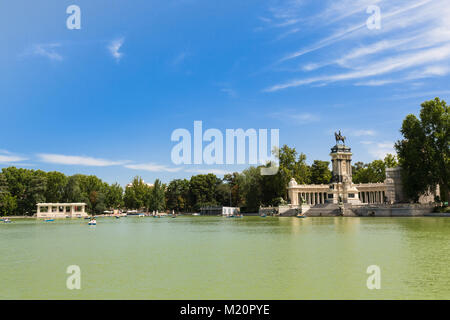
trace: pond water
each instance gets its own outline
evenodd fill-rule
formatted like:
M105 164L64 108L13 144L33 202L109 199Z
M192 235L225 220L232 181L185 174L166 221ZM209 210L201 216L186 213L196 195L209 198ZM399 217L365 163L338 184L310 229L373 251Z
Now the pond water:
M0 299L450 299L450 219L429 217L417 218L292 218L258 217L230 218L199 216L180 216L176 218L128 217L118 219L107 217L97 219L97 226L88 226L85 219L63 219L50 222L33 219L15 219L13 223L0 223ZM81 290L70 290L66 288L67 268L72 265L79 265L81 272ZM365 282L369 276L366 272L369 265L380 266L381 289L369 290Z

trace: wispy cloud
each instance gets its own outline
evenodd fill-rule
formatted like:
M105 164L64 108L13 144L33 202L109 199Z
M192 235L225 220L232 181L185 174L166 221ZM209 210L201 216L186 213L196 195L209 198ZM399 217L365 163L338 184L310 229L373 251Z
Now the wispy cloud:
M357 137L366 136L375 136L376 134L377 133L373 130L370 130L365 129L361 130L346 130L346 133L347 131L349 135Z
M33 45L31 49L26 52L25 55L35 55L47 58L54 61L62 61L63 59L62 55L57 52L56 49L62 46L61 45L60 43L50 43L48 44L37 44Z
M26 160L28 160L28 159L21 156L15 155L12 153L6 150L0 150L0 163L5 164L18 162Z
M168 167L164 165L161 165L153 163L146 163L142 164L127 164L123 166L130 169L139 170L153 172L176 172L181 170L181 167Z
M109 51L115 60L118 61L123 57L123 53L118 51L121 49L125 39L123 37L114 40L109 43L108 48Z
M319 121L321 119L318 115L307 112L300 112L292 109L288 109L280 112L277 112L269 113L268 116L275 119L286 122L298 124L306 124Z
M302 73L299 77L274 84L263 91L272 92L305 85L322 86L337 82L352 82L356 85L377 86L434 77L450 75L450 22L447 18L450 14L450 8L445 0L400 0L395 2L386 0L344 0L342 1L329 1L319 4L319 12L304 19L296 19L303 14L301 10L294 10L296 4L289 3L285 8L272 11L286 13L280 16L291 21L297 20L296 28L306 29L315 26L314 32L325 34L316 41L304 47L284 55L277 63L287 65L283 70ZM381 9L381 30L369 30L366 25L366 20L369 16L366 12L367 6L377 4ZM301 67L291 64L299 58L301 62ZM302 5L317 3L315 1L301 1ZM312 56L307 54L320 50L320 54ZM276 20L275 15L266 23L272 23ZM315 57L321 57L319 61L310 61ZM377 78L384 75L384 79ZM313 75L307 74L314 71Z
M374 158L379 159L384 159L384 157L388 154L396 154L396 152L394 148L394 143L389 141L382 142L368 141L362 141L361 143L365 146L369 154L373 156Z
M221 88L220 91L227 94L229 97L234 98L238 96L236 91L234 89L228 88Z
M89 157L85 156L78 156L55 154L37 154L38 158L43 162L56 164L69 165L92 166L96 166L101 167L108 166L123 165L129 161L114 161L98 158Z
M184 51L175 56L175 58L171 61L172 65L178 65L182 63L182 62L186 60L186 59L189 55L190 54L186 51Z

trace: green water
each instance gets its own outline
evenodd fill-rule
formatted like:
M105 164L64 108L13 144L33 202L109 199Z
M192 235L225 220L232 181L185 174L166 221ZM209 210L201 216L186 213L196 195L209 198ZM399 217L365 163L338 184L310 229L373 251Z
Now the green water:
M86 220L76 219L57 220L50 222L17 219L11 224L0 223L0 299L418 299L450 299L450 218L274 218L247 217L243 218L187 217L175 218L128 217L119 219L99 217L97 226L88 226ZM81 290L66 289L66 267L77 264L81 269ZM369 265L378 265L381 270L381 289L369 290L366 285L367 275L366 270Z

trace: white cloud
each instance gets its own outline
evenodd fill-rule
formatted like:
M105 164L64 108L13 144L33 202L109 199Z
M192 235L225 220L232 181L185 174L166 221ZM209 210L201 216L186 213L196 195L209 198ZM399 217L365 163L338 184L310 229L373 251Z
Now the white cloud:
M349 134L353 136L359 137L362 136L375 136L376 134L377 133L373 130L349 130Z
M31 51L27 52L33 55L36 55L45 57L51 60L58 61L64 60L63 59L63 57L54 49L61 46L61 44L57 43L52 43L48 44L37 44L32 47Z
M365 145L368 152L372 156L377 159L384 159L387 154L391 154L395 155L396 153L393 142L383 142L365 141L361 141L362 144Z
M355 83L355 86L382 86L388 84L400 82L402 80L386 79L382 79L378 80L372 80L359 82Z
M97 158L88 157L82 156L75 156L56 154L37 154L38 158L43 162L50 163L68 165L94 166L104 167L102 166L109 166L122 165L128 161L114 161Z
M395 100L409 99L416 98L420 98L425 97L430 100L443 95L449 95L450 97L450 90L442 90L438 91L431 91L417 93L397 94L388 99Z
M318 115L306 112L299 112L292 109L288 109L290 110L285 110L282 112L277 112L271 113L270 112L269 117L286 122L298 124L306 124L319 121L320 119Z
M28 159L21 156L15 155L12 153L6 150L2 149L0 149L0 163L5 164L19 162L26 160L28 160Z
M113 57L118 61L122 58L123 54L124 53L119 52L119 51L122 46L124 42L124 38L119 38L112 41L111 42L108 46L108 49Z
M181 168L179 167L169 167L152 163L145 163L143 164L128 164L123 167L125 167L130 169L147 171L152 172L176 172L181 170Z
M355 85L377 86L439 76L450 75L450 20L446 17L450 16L450 7L447 0L401 0L397 1L379 0L343 0L341 1L327 1L319 13L299 22L302 32L305 26L314 27L314 32L327 30L329 35L319 38L316 42L288 54L278 61L278 64L286 64L290 61L301 57L303 67L299 69L298 65L287 70L291 72L310 72L324 67L333 66L332 72L328 71L279 83L271 86L263 91L271 92L304 85L323 86L331 83L358 80ZM381 8L381 30L369 30L366 26L366 20L369 16L365 11L368 5L378 4ZM288 5L284 19L295 19L305 11L293 10L296 5ZM321 57L322 61L309 61L307 54L318 50L322 51L315 57ZM372 79L381 75L389 76L385 79ZM336 71L336 66L345 70Z
M446 44L446 45L413 53L409 53L399 56L386 58L380 61L353 71L344 73L320 76L294 80L267 88L265 91L270 92L281 90L283 89L317 83L323 84L341 81L352 80L364 78L381 75L388 73L400 71L413 67L420 66L429 63L435 63L438 61L445 61L450 58L450 44Z

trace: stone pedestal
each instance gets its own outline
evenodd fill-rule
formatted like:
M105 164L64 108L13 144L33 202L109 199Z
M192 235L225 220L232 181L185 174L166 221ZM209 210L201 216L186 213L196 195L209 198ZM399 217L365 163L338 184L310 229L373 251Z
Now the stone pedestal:
M335 203L346 203L359 204L358 191L352 182L352 170L351 161L352 157L351 148L346 146L343 144L336 144L331 150L330 154L332 163L332 182L330 186L330 190L334 197L328 201L330 202Z

